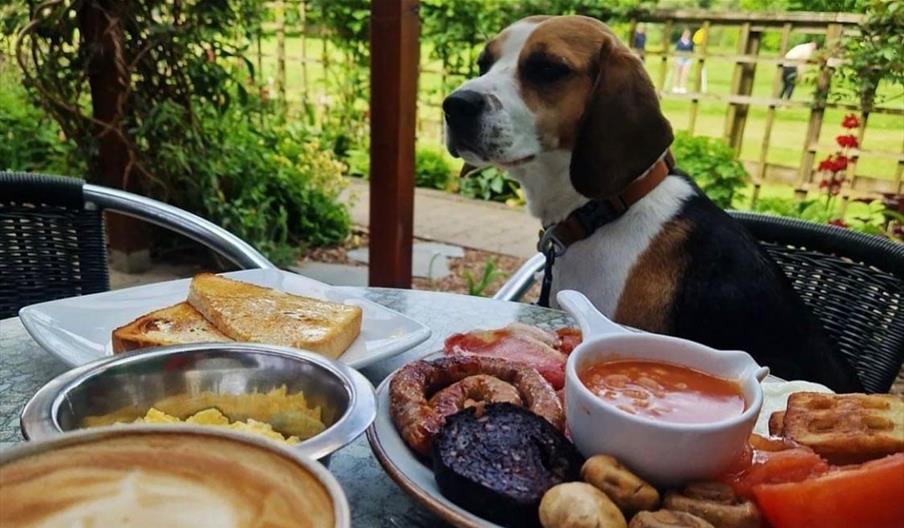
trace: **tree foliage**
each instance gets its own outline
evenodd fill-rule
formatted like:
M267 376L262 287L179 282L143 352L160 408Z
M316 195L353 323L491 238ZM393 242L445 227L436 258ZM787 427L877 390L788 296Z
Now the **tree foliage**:
M209 217L260 248L277 262L289 262L301 245L338 243L348 234L350 222L347 210L337 200L342 183L341 169L331 152L306 131L285 126L280 115L268 112L269 103L252 89L255 69L245 55L252 38L258 31L264 0L188 0L165 2L150 0L49 0L39 4L28 0L30 20L23 28L16 52L31 96L58 122L65 136L74 140L90 180L109 175L109 156L126 155L118 181L103 182L137 190ZM114 136L124 153L104 143ZM105 100L102 94L112 94L113 100Z
M230 58L242 58L262 5L260 0L183 1L179 2L84 0L65 1L51 0L38 5L29 0L31 19L22 31L17 48L17 57L24 73L24 83L36 95L35 99L57 120L66 136L74 140L88 164L88 175L98 174L98 139L108 135L117 135L128 150L128 164L121 178L125 188L132 178L142 181L146 192L179 200L178 194L196 187L179 164L159 163L167 154L163 146L173 137L183 137L182 145L189 149L203 149L196 107L201 106L224 111L237 99L247 103L248 93L238 69ZM86 34L89 18L96 15L101 17L105 32L112 35L115 73L110 81L119 85L115 117L108 121L99 121L95 114L100 101L92 100L90 80L91 68L98 56L112 50L99 48Z
M867 3L866 20L861 26L861 37L846 39L843 54L844 60L838 72L847 87L857 95L864 110L869 111L875 102L876 93L880 82L887 82L904 90L904 0L872 0Z

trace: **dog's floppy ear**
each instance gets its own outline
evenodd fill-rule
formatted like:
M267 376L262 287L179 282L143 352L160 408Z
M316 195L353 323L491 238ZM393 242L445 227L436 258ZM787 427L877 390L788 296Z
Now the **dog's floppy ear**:
M609 198L618 194L634 179L653 164L674 140L671 127L661 112L656 91L640 60L613 36L606 34L595 63L591 65L591 75L597 75L578 130L572 153L570 168L571 181L577 191L590 198Z

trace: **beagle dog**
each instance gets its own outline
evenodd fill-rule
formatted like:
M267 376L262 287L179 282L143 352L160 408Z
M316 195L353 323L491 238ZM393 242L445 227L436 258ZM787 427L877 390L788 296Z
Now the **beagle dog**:
M862 391L856 373L826 337L820 325L794 291L784 274L740 224L711 202L689 178L672 167L668 149L674 137L670 125L661 112L656 92L640 60L600 21L580 16L533 16L514 23L489 42L479 57L480 76L465 82L444 100L447 149L473 167L492 165L507 171L523 188L530 214L539 219L552 238L551 299L561 289L582 291L602 313L620 323L653 332L680 336L718 348L745 350L779 377L817 381L837 391Z

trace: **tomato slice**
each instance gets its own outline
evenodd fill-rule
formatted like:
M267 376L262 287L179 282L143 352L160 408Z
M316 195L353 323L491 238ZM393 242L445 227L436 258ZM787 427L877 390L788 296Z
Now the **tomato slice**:
M762 513L774 528L841 528L858 527L881 528L899 528L904 526L904 452L855 466L842 467L828 472L818 477L797 482L753 485L753 493Z
M775 451L753 450L752 459L748 465L736 473L728 475L722 479L732 487L737 495L746 498L752 498L754 486L762 484L784 483L800 481L826 472L829 468L828 463L818 455L806 448L800 447Z

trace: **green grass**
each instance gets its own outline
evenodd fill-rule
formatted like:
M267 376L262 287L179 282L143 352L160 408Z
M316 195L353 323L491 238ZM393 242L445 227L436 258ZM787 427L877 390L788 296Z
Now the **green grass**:
M797 107L776 109L766 162L797 168L800 164L810 109ZM327 49L332 64L330 70L331 82L325 81L322 63L322 41L310 37L306 43L308 86L307 97L319 107L330 104L331 85L342 81L343 61L341 53L330 45ZM439 73L425 72L419 78L419 141L438 144L440 136L441 111L439 107L444 91ZM870 116L862 147L867 150L900 153L904 144L904 117L874 114ZM750 106L740 154L742 160L758 161L765 128L767 108ZM694 134L723 137L728 104L711 101L700 101ZM729 94L734 64L726 59L709 58L706 65L707 93ZM860 158L856 170L858 175L888 180L894 179L896 164L895 158L866 155ZM841 132L840 122L846 111L831 109L826 111L817 160L834 151L834 137ZM676 130L688 129L691 101L666 98L662 102L663 110ZM287 98L290 104L300 102L304 96L303 70L299 62L288 58L286 72ZM276 68L276 39L268 38L261 43L264 56L258 80L266 84L271 79L275 90ZM771 97L776 67L762 62L755 73L753 97ZM735 49L731 33L726 31L713 35L710 52L733 53ZM794 101L812 100L814 67L795 88ZM902 107L904 99L895 87L881 86L879 96L889 99L884 105ZM286 37L286 54L291 58L302 54L302 38ZM655 83L659 78L661 57L647 56L646 67ZM421 54L422 70L439 71L440 63L431 59L426 45ZM658 47L659 38L652 27L648 41L648 50ZM666 90L670 87L673 63L667 63ZM691 72L689 88L693 89L695 72ZM765 50L763 54L776 54Z

